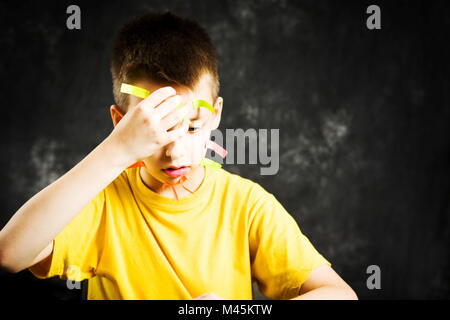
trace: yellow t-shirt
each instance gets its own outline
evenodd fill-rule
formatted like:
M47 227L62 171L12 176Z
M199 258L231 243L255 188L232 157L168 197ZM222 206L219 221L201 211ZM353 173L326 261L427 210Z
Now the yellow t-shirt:
M144 184L137 168L127 169L85 206L54 240L53 253L49 258L31 267L30 271L38 278L46 278L56 276L77 281L89 279L87 299L191 299L201 294L212 292L226 299L252 299L252 280L256 280L263 295L275 299L287 299L297 296L301 285L315 267L325 264L331 265L313 246L301 232L296 222L273 195L254 182L222 169L214 170L206 166L205 177L197 191L177 201L155 193Z

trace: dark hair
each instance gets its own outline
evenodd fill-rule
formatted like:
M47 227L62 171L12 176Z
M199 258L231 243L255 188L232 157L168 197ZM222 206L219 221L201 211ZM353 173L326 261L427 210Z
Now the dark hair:
M211 85L213 100L217 98L219 91L218 60L217 53L207 32L196 22L187 18L178 16L169 12L163 13L148 13L134 18L125 24L114 39L111 61L111 69L113 84L113 91L116 104L121 106L125 111L128 107L128 95L119 92L122 82L131 83L145 79L163 85L176 85L185 86L191 89L195 88L202 75L210 73L212 81Z

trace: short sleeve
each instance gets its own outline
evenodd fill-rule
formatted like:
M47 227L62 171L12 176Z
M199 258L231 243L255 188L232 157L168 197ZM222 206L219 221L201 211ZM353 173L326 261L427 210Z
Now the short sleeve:
M257 282L261 293L272 299L290 299L298 296L301 285L308 277L312 270L321 265L332 265L313 246L309 240L301 231L297 223L294 219L277 200L272 194L264 191L263 195L252 208L249 227L249 240L252 276Z
M97 267L103 245L104 235L104 222L105 194L104 189L84 207L60 233L54 238L53 251L49 257L30 267L29 269L37 278L48 278L58 276L63 279L68 279L76 281L81 281L95 276L95 271Z

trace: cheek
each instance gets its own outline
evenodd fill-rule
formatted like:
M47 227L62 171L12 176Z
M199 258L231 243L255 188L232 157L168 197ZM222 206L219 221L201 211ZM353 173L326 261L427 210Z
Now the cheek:
M189 155L190 155L191 164L196 165L200 163L202 159L206 156L207 151L206 144L210 137L210 131L205 130L205 131L198 132L197 134L191 136L190 141Z
M155 164L159 163L161 158L163 158L165 153L165 148L159 148L156 152L149 157L146 158L146 160L148 163Z
M154 154L150 157L148 157L144 159L143 160L146 166L148 172L152 174L154 177L154 172L155 174L159 170L160 162L158 157L161 155L157 154Z

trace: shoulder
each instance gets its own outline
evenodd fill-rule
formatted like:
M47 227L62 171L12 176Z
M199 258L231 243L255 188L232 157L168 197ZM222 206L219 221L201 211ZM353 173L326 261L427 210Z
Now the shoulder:
M252 204L272 196L273 195L257 182L252 180L249 178L243 177L239 174L230 172L222 168L221 168L214 171L215 179L215 183L218 189L227 194L230 195L230 194L237 199L241 199L248 204Z
M127 191L131 191L133 187L136 183L136 170L139 168L129 168L123 171L122 171L120 175L115 178L105 189L106 193L111 195L113 193L117 193L122 194Z

